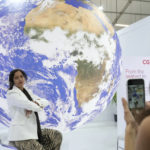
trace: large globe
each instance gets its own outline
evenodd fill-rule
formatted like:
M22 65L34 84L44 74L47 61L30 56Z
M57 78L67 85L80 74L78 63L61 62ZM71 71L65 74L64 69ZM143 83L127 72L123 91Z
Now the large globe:
M6 94L8 87L8 76L10 71L16 68L22 69L28 74L28 79L26 86L32 90L36 94L40 97L47 99L50 105L45 108L45 112L40 113L40 119L43 128L54 128L63 131L67 131L72 130L93 119L96 115L104 110L110 102L115 92L120 76L120 63L121 51L117 35L107 17L94 5L88 1L84 0L56 0L58 1L46 0L41 1L33 0L22 0L18 1L2 0L0 2L0 83L0 123L7 127L9 126L11 119L8 115L8 109L7 105Z

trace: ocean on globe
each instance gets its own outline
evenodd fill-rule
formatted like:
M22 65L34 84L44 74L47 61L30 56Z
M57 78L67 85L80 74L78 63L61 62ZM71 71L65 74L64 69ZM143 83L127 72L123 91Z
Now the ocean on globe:
M108 19L101 10L100 10L92 3L86 0L22 0L18 1L12 0L0 0L0 124L6 127L9 127L11 120L8 114L8 109L7 104L6 93L8 89L8 77L11 70L18 68L22 69L28 74L28 80L25 85L37 95L48 100L49 104L42 113L40 111L40 120L43 128L50 128L57 129L63 132L69 131L77 128L89 121L93 119L96 115L104 110L110 102L115 92L120 77L121 51L117 35L113 27Z

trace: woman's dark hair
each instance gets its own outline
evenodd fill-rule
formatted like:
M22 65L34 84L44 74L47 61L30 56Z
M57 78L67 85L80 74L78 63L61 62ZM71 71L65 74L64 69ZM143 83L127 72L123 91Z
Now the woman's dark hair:
M17 71L20 71L23 75L26 80L27 80L27 75L23 70L19 69L15 69L11 71L9 75L9 90L11 90L13 88L14 84L14 76Z

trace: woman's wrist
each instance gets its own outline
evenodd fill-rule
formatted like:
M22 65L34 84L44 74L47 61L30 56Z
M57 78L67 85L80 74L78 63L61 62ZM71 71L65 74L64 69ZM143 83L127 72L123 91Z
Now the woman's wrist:
M33 102L39 106L40 106L38 102L34 101Z

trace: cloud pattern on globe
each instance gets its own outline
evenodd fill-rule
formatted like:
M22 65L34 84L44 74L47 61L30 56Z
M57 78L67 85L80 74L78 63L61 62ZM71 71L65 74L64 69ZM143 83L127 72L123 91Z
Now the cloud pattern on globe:
M76 128L93 119L96 115L104 110L110 102L115 91L120 77L120 65L121 51L117 35L111 24L102 11L101 11L94 5L88 1L84 0L59 0L55 1L49 0L40 1L28 0L24 0L17 3L9 0L1 0L0 3L0 78L1 82L0 87L0 123L8 127L11 120L8 114L8 109L7 105L6 94L8 87L8 77L9 73L12 69L19 68L23 69L28 74L28 80L26 84L28 88L32 89L34 93L43 98L46 98L49 102L49 106L45 107L45 112L40 113L40 118L42 126L48 128L54 128L63 131L68 131Z

